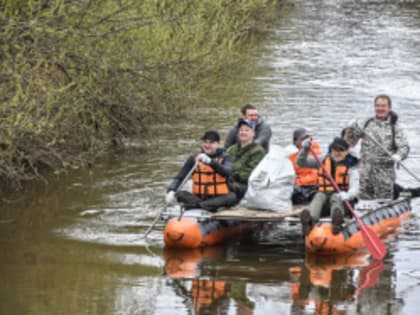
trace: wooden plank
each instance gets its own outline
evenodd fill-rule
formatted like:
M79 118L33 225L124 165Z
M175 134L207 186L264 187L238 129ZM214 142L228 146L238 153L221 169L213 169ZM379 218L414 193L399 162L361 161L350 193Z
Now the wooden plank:
M268 221L266 222L282 221L288 217L294 217L298 216L304 207L302 206L300 207L294 207L292 211L281 212L269 210L258 210L243 208L230 209L219 211L211 215L211 219L224 220L230 220L253 221Z

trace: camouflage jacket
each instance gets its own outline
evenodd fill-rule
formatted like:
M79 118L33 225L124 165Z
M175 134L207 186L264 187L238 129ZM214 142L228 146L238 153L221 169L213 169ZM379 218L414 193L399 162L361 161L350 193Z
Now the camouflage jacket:
M361 156L362 160L369 163L370 162L393 163L391 158L377 145L366 136L362 132L361 128L385 148L386 148L389 153L400 155L402 159L407 158L409 151L409 146L408 141L401 127L396 123L398 122L391 123L391 114L387 120L383 121L376 118L371 118L367 119L360 124L356 122L352 126L354 129L355 136L363 139L361 147Z
M265 152L262 146L254 142L244 147L242 149L238 143L231 146L227 149L227 152L231 157L233 161L233 177L235 181L246 184L250 175L252 171L258 164L261 161L265 154Z

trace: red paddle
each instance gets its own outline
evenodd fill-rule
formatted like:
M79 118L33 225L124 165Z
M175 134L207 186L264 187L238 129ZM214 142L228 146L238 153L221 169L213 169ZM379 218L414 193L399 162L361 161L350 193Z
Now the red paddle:
M358 287L353 294L353 298L354 297L358 296L361 292L363 290L367 288L370 288L376 285L379 279L380 274L385 268L383 261L375 260L374 259L365 269L361 270L360 275L359 285Z
M344 200L344 203L355 219L360 228L366 246L373 257L373 258L381 261L386 254L386 248L384 244L377 235L374 231L364 224L362 220L358 217L356 213L350 204L348 200ZM332 184L337 193L342 192L327 170L313 150L311 146L309 148L312 154L321 168L322 168L324 173Z

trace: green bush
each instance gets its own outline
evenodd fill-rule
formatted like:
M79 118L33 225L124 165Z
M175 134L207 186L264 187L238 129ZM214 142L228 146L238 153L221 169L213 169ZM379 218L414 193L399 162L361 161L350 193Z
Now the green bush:
M234 62L236 51L258 25L272 17L280 0L142 0L5 0L0 2L0 177L2 183L18 185L23 181L42 177L41 171L47 169L58 171L87 164L111 144L119 143L120 139L147 131L148 121L162 122L205 99L205 87L210 85L209 78L222 68Z

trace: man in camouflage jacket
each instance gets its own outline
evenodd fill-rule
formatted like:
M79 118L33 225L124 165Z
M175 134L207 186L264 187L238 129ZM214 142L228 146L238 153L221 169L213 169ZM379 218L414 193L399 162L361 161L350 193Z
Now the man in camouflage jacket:
M396 164L407 157L409 152L409 145L406 137L402 129L397 123L398 117L396 113L391 110L392 105L390 97L386 95L378 95L375 99L375 116L365 120L361 123L353 123L355 137L363 138L361 149L360 188L360 193L359 197L362 199L392 199L394 194L393 190L396 177L395 168ZM392 155L390 156L381 148L371 140L370 136L383 146Z

